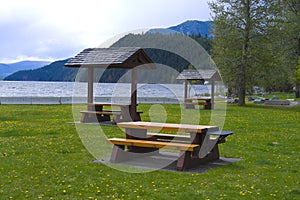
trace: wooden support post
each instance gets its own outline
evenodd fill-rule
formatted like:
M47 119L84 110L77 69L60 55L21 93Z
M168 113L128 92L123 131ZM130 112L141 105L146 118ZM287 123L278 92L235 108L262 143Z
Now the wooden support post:
M88 100L87 98L88 102L86 103L91 104L93 103L93 85L94 73L94 69L93 67L89 67L88 70ZM92 111L90 106L88 106L88 111Z
M211 108L213 111L214 107L214 99L215 93L214 95L215 91L215 82L213 79L211 82Z
M184 82L184 102L187 98L188 86L188 82L186 79Z
M131 90L131 99L130 114L133 121L135 121L137 117L136 114L137 116L137 70L136 68L132 68L132 72L131 72L132 77Z

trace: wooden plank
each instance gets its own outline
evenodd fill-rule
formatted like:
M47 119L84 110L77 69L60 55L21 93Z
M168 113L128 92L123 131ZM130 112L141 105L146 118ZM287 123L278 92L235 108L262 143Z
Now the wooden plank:
M148 138L158 139L173 140L187 141L191 141L191 137L188 135L182 135L170 134L154 133L148 132L147 135Z
M191 141L191 137L188 135L180 135L172 134L154 133L148 132L147 135L147 137L153 139L170 140L187 141ZM209 133L212 135L216 135L220 136L218 140L218 143L225 143L225 139L228 135L232 135L234 133L231 131L226 131L222 130L222 131L213 132Z
M194 97L196 98L186 98L185 100L193 101L194 100L203 100L207 101L211 100L211 98L199 97L200 98Z
M116 138L115 138L108 139L108 143L109 142L116 145L134 146L138 147L155 148L165 148L174 150L187 151L193 151L198 148L200 148L200 146L196 144L186 144L180 143L164 142L158 141L140 140L132 139Z
M205 102L184 102L185 105L204 105L207 103Z
M121 112L119 111L79 111L82 113L93 114L98 115L102 114L109 115L121 115Z
M105 103L98 102L94 102L96 103L88 103L89 106L129 106L129 104L119 104L115 103L117 104L113 103L109 103L103 102Z
M129 128L138 129L157 130L164 130L173 131L186 132L205 133L208 131L217 131L220 129L216 126L196 125L183 124L167 123L147 122L123 122L116 124L121 128Z

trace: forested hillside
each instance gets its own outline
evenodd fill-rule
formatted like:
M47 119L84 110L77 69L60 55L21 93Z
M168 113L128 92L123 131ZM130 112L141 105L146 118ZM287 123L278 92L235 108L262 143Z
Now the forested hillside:
M50 64L50 62L46 61L20 61L22 62L10 63L0 63L0 79L1 79L16 72L20 70L27 70L36 69L44 66Z
M27 70L19 71L5 78L4 80L13 81L11 80L18 81L74 81L77 73L77 69L65 68L64 65L69 59L65 59L67 60L56 61L52 63L41 68L40 68L33 70Z

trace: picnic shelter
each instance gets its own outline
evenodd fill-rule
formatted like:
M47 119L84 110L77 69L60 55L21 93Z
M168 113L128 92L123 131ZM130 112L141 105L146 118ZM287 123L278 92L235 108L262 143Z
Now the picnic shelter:
M203 69L199 70L184 70L178 75L177 79L180 80L184 80L185 85L184 88L184 101L185 103L188 108L188 104L192 103L193 99L189 97L188 87L192 84L193 81L200 81L203 85L205 81L208 81L211 85L211 90L210 99L206 98L205 100L206 100L205 104L206 106L209 99L211 105L206 108L210 109L214 109L215 83L216 81L220 81L222 80L220 75L217 70L207 69ZM203 100L203 98L198 98L198 100Z
M139 113L137 111L137 67L145 64L149 64L154 63L145 52L142 48L134 47L120 47L118 48L89 48L85 49L67 62L64 67L83 68L87 68L88 72L88 78L87 111L82 113L82 122L88 122L91 115L98 115L97 120L105 121L108 120L108 115L115 115L120 113L102 110L103 106L107 106L109 104L94 103L93 99L94 68L115 68L126 69L131 70L131 101L129 106L128 106L130 118L125 120L131 121L139 121L140 119ZM97 106L99 107L97 110Z

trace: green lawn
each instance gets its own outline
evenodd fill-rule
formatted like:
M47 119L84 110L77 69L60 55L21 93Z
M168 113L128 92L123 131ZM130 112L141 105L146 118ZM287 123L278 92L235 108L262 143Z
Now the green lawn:
M236 132L233 136L229 136L225 144L220 145L221 156L237 158L243 158L240 162L210 170L202 174L197 174L162 171L157 171L146 173L126 173L111 168L105 165L91 162L95 159L86 149L81 140L73 123L67 123L73 121L72 105L0 105L0 199L169 199L300 199L300 107L284 108L267 107L259 105L251 105L244 107L233 105L228 106L224 129ZM180 110L178 105L165 105L167 122L180 122ZM150 119L148 111L151 105L139 105L139 110L145 111L142 118L146 121ZM201 123L205 124L209 123L210 111L201 111ZM111 136L123 134L114 127L105 126L105 132L111 132ZM191 110L191 116L196 112Z

